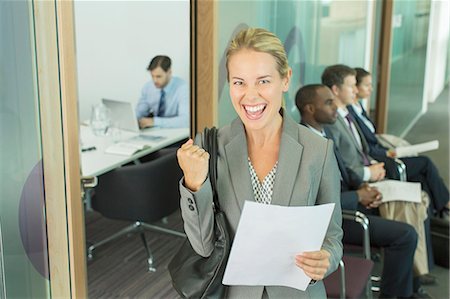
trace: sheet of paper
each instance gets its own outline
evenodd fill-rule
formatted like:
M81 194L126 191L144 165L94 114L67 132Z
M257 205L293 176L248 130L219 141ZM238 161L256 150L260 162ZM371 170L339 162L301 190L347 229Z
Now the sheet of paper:
M421 187L420 183L410 182L406 182L395 180L386 180L374 183L371 183L370 186L376 186L383 195L382 202L399 201L406 201L420 203L421 201Z
M228 261L223 280L224 285L243 285L286 286L305 291L311 279L295 264L295 255L305 251L315 251L320 250L334 209L334 204L327 204L314 206L296 207L289 207L261 204L246 200L241 216Z
M397 147L395 150L398 158L404 157L413 156L419 153L438 149L439 147L439 142L438 140L434 140L432 141L418 144L409 146L405 146Z

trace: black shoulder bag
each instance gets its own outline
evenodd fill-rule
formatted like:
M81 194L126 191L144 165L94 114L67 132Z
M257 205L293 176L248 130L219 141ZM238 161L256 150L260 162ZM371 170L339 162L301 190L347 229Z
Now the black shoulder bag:
M205 128L203 135L203 148L210 154L209 169L209 176L212 188L213 196L215 225L214 229L215 235L215 242L213 251L209 257L205 258L197 254L192 247L188 239L183 244L169 264L168 267L174 289L184 298L223 298L227 287L222 284L222 280L230 250L230 240L226 218L220 208L216 187L217 177L217 129L214 127L210 129Z

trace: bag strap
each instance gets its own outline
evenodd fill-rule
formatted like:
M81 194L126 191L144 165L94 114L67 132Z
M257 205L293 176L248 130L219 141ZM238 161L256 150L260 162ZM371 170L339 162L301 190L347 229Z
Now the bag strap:
M203 134L203 145L204 149L208 152L210 156L209 165L209 176L211 184L213 196L214 209L216 213L220 211L220 205L218 200L217 187L217 163L218 151L217 134L217 130L216 126L211 128L205 128Z

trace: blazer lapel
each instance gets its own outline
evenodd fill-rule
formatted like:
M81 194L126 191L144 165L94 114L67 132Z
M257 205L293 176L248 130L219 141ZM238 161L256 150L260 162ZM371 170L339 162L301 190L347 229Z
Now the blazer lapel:
M272 200L272 204L284 206L288 206L290 202L291 197L298 174L301 159L303 151L303 147L299 142L299 136L298 124L296 123L285 114L283 121L283 129L279 153L279 157L277 171L275 178ZM309 195L309 190L305 190L308 192Z
M351 131L343 117L340 115L338 115L337 122L338 120L343 128L344 134L347 134L354 144L357 150L361 155L363 154L357 141L356 142L356 138ZM361 139L363 148L364 151L365 143L364 145L365 139L364 141L362 137ZM357 125L355 121L354 123L353 123L358 131L359 132L358 126Z
M369 147L367 141L363 132L360 126L359 125L358 121L355 120L354 123L354 125L358 132L360 136L362 147L363 151L367 154L369 153Z
M234 136L229 143L225 145L225 150L226 160L228 161L229 173L231 176L231 180L238 204L241 211L245 200L254 201L254 197L248 165L248 154L246 137L244 128L242 122L237 118L231 125L231 136Z

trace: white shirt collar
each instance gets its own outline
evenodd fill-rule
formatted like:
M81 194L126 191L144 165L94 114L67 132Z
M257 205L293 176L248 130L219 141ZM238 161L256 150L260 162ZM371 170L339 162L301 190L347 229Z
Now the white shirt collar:
M363 111L361 106L359 106L361 105L357 103L355 104L350 105L352 106L357 115L362 115Z
M316 134L322 137L325 137L326 139L326 135L324 131L323 130L321 131L318 130L308 124L307 123L307 127L310 129Z
M345 108L338 107L337 111L341 117L345 118L349 113L347 109Z

